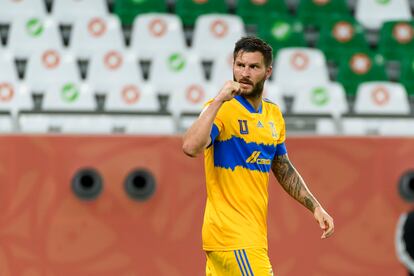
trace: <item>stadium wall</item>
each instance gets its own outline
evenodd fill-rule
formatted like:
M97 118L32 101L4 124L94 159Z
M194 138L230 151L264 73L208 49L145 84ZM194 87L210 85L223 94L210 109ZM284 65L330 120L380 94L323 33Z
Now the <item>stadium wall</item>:
M91 136L1 136L0 144L0 276L47 276L86 275L90 276L183 275L204 275L205 258L201 248L201 229L205 198L203 158L190 159L181 153L181 139L177 137ZM331 239L320 240L321 231L310 213L291 199L271 176L269 216L269 252L276 275L293 276L406 275L404 268L397 261L394 251L394 231L399 214L410 207L398 194L397 184L401 175L414 167L414 139L382 138L298 138L287 140L290 157L313 191L335 219L336 232ZM137 201L130 198L124 190L124 181L128 174L136 168L147 168L157 181L154 195L145 201ZM103 191L94 200L82 200L74 195L71 185L75 173L81 168L95 168L103 180Z

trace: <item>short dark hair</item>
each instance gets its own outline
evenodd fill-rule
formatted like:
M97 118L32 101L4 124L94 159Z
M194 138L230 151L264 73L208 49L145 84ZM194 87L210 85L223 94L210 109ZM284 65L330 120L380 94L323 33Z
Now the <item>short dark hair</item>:
M273 53L272 55L272 47L260 38L252 36L245 36L247 37L243 37L236 42L233 54L233 59L235 60L237 56L240 51L251 52L255 52L257 51L263 54L265 66L268 67L272 64Z

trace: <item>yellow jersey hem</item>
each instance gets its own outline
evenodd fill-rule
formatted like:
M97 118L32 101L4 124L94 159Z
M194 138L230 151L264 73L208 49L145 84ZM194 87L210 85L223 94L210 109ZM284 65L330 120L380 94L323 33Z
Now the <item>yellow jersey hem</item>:
M241 246L237 246L219 247L211 247L203 246L203 250L206 251L230 251L242 249L262 248L263 248L267 250L268 248L268 246L252 245L239 245Z

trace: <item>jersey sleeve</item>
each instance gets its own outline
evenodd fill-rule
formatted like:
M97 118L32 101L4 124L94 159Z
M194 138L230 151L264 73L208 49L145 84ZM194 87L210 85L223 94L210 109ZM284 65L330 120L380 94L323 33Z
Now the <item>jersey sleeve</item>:
M280 123L279 137L277 143L275 156L279 156L283 155L287 153L286 144L285 146L286 135L285 122L281 113L280 114Z
M219 110L214 121L210 134L211 142L210 146L211 146L222 131L224 127L223 121L222 119L222 115L220 111L221 110ZM204 108L202 112L200 113L203 113L208 107L213 100L214 99L210 99L204 106Z

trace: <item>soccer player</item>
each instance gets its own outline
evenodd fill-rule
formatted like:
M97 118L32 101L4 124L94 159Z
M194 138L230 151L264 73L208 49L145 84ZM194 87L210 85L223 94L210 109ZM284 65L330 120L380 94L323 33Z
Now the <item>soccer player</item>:
M271 264L267 252L267 220L269 171L271 170L284 190L300 203L312 212L314 217L323 231L322 238L326 238L333 234L334 226L333 220L309 190L304 181L289 160L285 143L285 124L280 110L277 105L262 97L264 84L272 72L272 48L257 37L243 37L235 45L233 56L233 81L227 81L216 97L208 102L199 117L187 131L183 138L183 150L187 155L194 157L203 152L205 156L205 166L207 197L202 234L203 244L207 259L206 275L235 275L252 276L273 275Z

